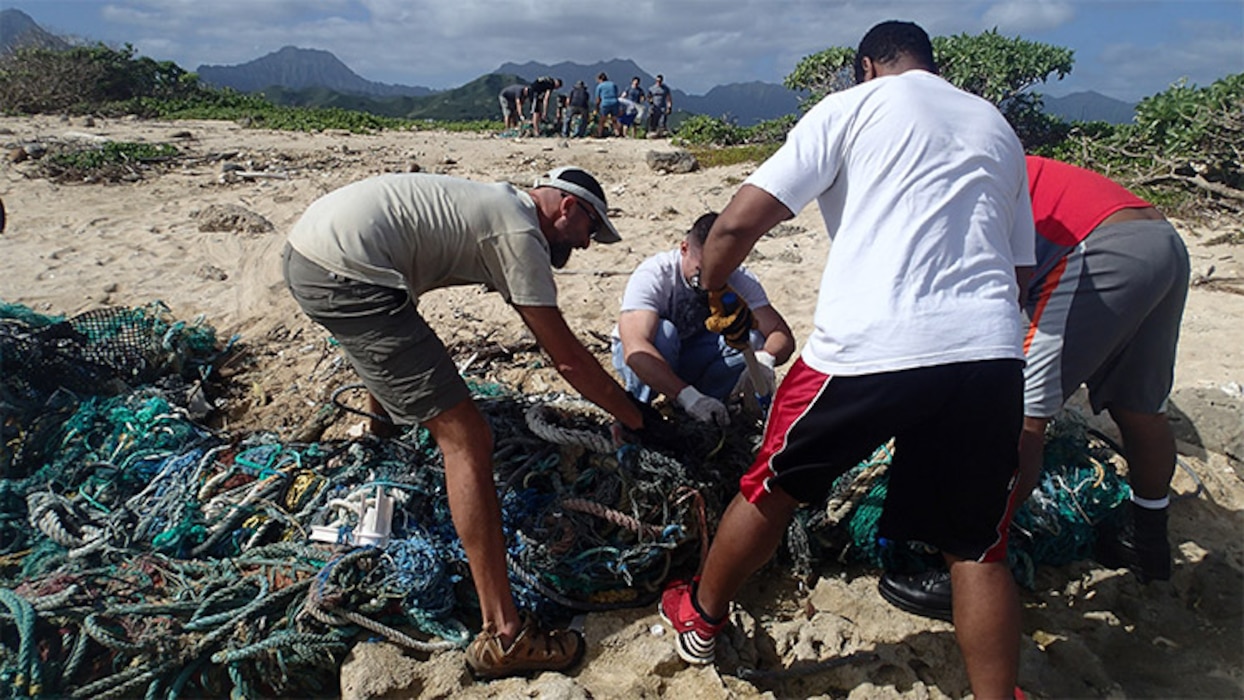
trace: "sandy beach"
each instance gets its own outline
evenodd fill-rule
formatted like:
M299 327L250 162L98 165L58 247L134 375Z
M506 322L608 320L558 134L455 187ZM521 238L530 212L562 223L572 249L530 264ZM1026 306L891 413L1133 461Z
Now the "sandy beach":
M347 370L309 382L322 356L326 334L303 316L284 288L278 265L285 234L312 200L347 183L382 173L421 170L480 180L528 184L551 167L574 164L590 170L602 181L622 243L577 251L557 278L562 309L574 330L608 368L608 339L628 273L646 256L673 247L698 215L724 206L753 166L744 164L677 174L655 172L646 163L647 152L675 150L667 140L521 139L430 131L371 134L273 132L226 122L1 117L0 196L7 212L0 297L46 314L69 315L105 306L142 306L160 299L181 319L203 316L224 339L237 334L251 361L229 369L230 392L220 428L235 433L263 430L291 437L338 386L354 379ZM1244 688L1244 371L1244 224L1213 218L1195 223L1174 220L1191 253L1193 281L1183 322L1172 407L1181 451L1170 524L1176 562L1173 580L1140 586L1132 575L1087 562L1037 570L1037 589L1024 592L1020 684L1030 697L1242 697ZM956 698L969 692L951 625L909 615L889 606L876 593L878 571L821 561L813 579L802 586L774 566L754 578L740 601L723 655L729 659L775 659L785 667L862 653L851 664L743 679L714 668L688 668L676 657L654 607L589 615L584 624L589 647L585 663L573 673L475 684L464 671L461 651L419 659L390 646L373 661L417 680L401 690L381 687L372 675L343 676L343 697L417 697L712 698L747 697ZM802 344L807 339L828 240L818 211L811 206L761 240L748 262ZM175 144L184 157L132 181L59 184L37 175L38 161L13 158L13 151L29 144L101 139ZM521 319L494 294L463 286L421 298L420 310L449 347L488 338L507 347L531 346ZM516 362L488 368L491 377L527 394L569 389L552 369ZM271 230L202 230L222 205L233 205L271 223ZM343 437L357 419L342 417L323 436ZM1114 436L1105 417L1092 423Z

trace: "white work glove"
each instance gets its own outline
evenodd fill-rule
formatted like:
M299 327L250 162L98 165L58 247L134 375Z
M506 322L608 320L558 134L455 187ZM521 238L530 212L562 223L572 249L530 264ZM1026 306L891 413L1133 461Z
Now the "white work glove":
M689 384L676 396L676 401L681 408L696 420L702 422L713 422L719 426L726 426L729 422L729 416L728 411L723 403L717 399L702 393Z
M757 396L762 397L770 397L774 394L776 387L775 369L776 361L775 357L766 351L761 350L754 353L761 376L758 378L760 385L754 385L752 373L745 367L730 395L741 397Z

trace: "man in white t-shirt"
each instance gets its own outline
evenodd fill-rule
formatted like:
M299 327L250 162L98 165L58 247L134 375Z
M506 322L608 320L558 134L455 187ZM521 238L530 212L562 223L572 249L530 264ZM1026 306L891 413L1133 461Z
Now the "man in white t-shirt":
M692 663L709 663L731 602L748 577L770 559L799 505L824 499L835 480L892 436L896 440L887 497L879 525L882 538L923 541L941 550L952 572L956 634L976 698L1012 697L1018 672L1019 612L1017 592L1005 556L1022 421L1021 291L1034 258L1034 233L1022 144L991 103L959 90L938 76L929 36L912 22L883 22L866 33L854 57L858 86L825 97L795 125L781 149L751 174L717 220L705 244L700 282L714 311L707 324L733 343L746 342L747 307L722 304L728 277L763 233L816 200L832 242L821 283L812 336L778 388L759 453L722 519L699 575L666 588L659 609L675 627L678 654Z
M448 496L453 521L466 553L481 608L483 630L467 649L467 662L478 677L492 678L544 670L564 670L578 663L585 649L579 633L542 630L520 616L509 588L501 514L493 477L491 431L441 341L417 311L417 298L428 290L466 284L485 284L512 305L570 385L630 429L653 434L664 425L655 411L632 400L573 334L558 308L553 268L565 265L573 249L621 240L607 216L606 196L594 176L579 168L564 167L550 171L525 192L507 183L489 184L432 174L389 174L360 181L330 193L313 202L293 228L283 254L283 272L292 295L308 316L331 332L368 389L371 412L399 424L423 424L443 453Z
M696 420L726 425L730 421L725 402L728 397L748 393L771 397L774 387L774 369L791 357L795 347L793 335L784 318L772 307L757 277L742 267L730 273L729 283L753 311L758 324L749 341L756 347L758 387L746 369L743 352L726 344L721 335L707 330L703 324L709 315L706 295L693 288L693 280L699 275L703 244L718 214L712 213L699 217L677 249L656 254L643 261L629 277L613 342L613 362L627 390L642 402L652 402L657 392L668 396Z

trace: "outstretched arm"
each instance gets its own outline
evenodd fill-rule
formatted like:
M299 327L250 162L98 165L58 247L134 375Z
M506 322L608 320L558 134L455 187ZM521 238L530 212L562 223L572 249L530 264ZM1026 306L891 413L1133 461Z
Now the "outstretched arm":
M555 307L515 306L516 310L536 337L538 343L552 360L556 369L582 396L608 412L629 429L636 430L643 428L643 419L639 410L629 398L624 389L604 369L571 331L559 309Z

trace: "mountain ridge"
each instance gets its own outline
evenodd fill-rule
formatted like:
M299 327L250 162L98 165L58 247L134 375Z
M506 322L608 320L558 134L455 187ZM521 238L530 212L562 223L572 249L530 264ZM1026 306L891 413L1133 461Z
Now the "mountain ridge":
M278 50L242 64L231 65L200 65L195 71L203 82L216 87L229 87L242 92L253 92L276 86L295 90L320 87L348 94L381 97L419 97L433 94L433 90L426 87L389 84L367 80L355 73L330 51L286 46Z
M1114 124L1130 124L1134 119L1137 103L1122 101L1091 90L1075 92L1059 97L1042 94L1043 112L1062 118L1067 121L1102 121Z
M70 48L71 44L63 39L46 31L28 15L18 9L2 9L0 13L0 55L7 54L19 48L35 47L61 50Z

